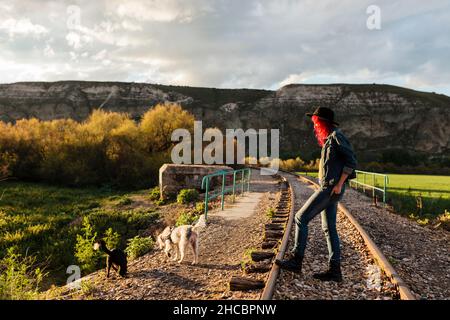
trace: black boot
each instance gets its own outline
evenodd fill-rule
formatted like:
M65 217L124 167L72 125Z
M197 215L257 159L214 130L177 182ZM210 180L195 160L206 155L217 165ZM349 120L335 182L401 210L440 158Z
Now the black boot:
M289 259L282 260L278 260L278 258L275 262L280 268L291 271L300 273L302 268L302 264L303 258L304 257L293 254L292 255Z
M340 265L340 263L331 263L328 271L323 273L318 273L313 275L314 278L323 281L329 281L342 282L342 275Z

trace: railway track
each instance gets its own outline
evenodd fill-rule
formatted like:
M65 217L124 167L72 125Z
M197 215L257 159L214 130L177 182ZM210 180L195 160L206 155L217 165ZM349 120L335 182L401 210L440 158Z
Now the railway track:
M341 238L342 247L344 283L323 283L312 278L312 273L326 268L326 249L324 245L325 241L320 226L320 218L314 219L310 224L310 239L307 250L302 275L283 271L273 263L260 298L261 300L280 299L389 299L415 300L414 296L399 276L393 267L357 221L343 205L339 203L338 212L338 231ZM280 204L277 209L285 208L280 214L290 213L284 222L285 230L276 255L272 261L276 258L282 258L287 251L293 244L294 216L297 211L314 190L319 187L314 181L298 175L286 172L279 172L288 187L281 199L285 202ZM290 203L286 203L288 198Z

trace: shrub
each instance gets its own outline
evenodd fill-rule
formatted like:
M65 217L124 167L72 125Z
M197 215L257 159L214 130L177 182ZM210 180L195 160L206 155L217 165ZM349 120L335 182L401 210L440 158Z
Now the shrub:
M179 193L177 197L177 202L182 204L186 204L191 203L195 201L199 198L199 194L197 190L193 189L182 189Z
M298 157L294 159L280 160L279 165L282 170L289 171L301 171L304 166L305 166L305 162Z
M304 165L301 171L318 171L320 166L320 159L314 159L316 160L311 160L309 163Z
M111 228L120 234L124 240L136 235L141 231L146 229L159 218L159 213L151 209L138 209L126 210L108 209L98 208L91 211L87 219L93 227L99 234L103 234L107 231L107 227ZM123 241L120 245L126 245Z
M319 166L320 162L320 159L311 160L311 161L307 163L299 157L291 159L286 159L284 160L277 158L271 160L268 158L260 158L258 161L256 158L248 157L244 159L246 164L257 164L260 166L267 166L274 167L278 166L281 170L293 172L306 171L318 171Z
M130 259L132 260L137 258L147 253L154 248L154 241L149 237L141 237L137 236L128 240L128 245L125 251Z
M383 165L377 162L372 161L364 165L364 170L374 172L383 172Z
M120 246L120 237L119 233L112 230L118 230L125 238L129 237L146 228L151 224L159 217L159 213L149 210L135 210L123 211L95 209L88 216L84 217L82 226L81 233L76 236L75 255L79 263L82 270L88 273L92 272L100 268L103 264L102 253L93 249L93 246L97 238L97 234L104 234L103 240L105 241L108 248L116 248ZM105 226L112 226L107 229L105 231ZM138 243L133 246L138 247Z
M149 196L149 199L153 201L157 201L161 199L161 195L159 186L157 186L153 188L150 190Z
M243 257L243 258L241 261L241 267L244 272L246 267L246 266L254 264L254 261L253 261L251 256L253 252L258 251L254 248L249 248L244 252Z
M179 216L176 222L176 226L186 225L190 225L194 223L197 219L197 215L194 214L190 212L182 212Z
M381 157L381 162L386 163L392 163L397 166L402 166L406 165L413 166L418 166L421 162L426 161L425 155L420 155L416 153L412 153L409 151L402 149L389 149L383 151Z
M15 248L13 247L8 249L6 255L0 262L0 300L13 300L36 299L39 293L39 287L43 279L46 275L40 268L35 266L35 258L28 256L23 257L23 256L15 252Z
M166 202L166 200L162 199L158 199L160 200L156 200L155 203L157 206L160 206L165 204Z
M136 123L128 114L96 110L82 123L67 119L44 121L36 119L22 119L13 124L7 124L0 121L0 177L12 176L22 179L40 180L73 186L109 184L123 188L135 188L157 183L158 171L162 164L169 161L172 146L171 133L176 128L193 128L194 117L178 105L156 106L144 114L141 123Z
M82 234L77 234L75 248L75 256L80 264L81 269L89 273L98 269L102 264L102 259L103 253L99 251L94 250L93 246L97 238L97 232L95 231L95 227L90 221L88 217L84 217L83 221L83 225L81 229ZM110 227L104 233L103 239L109 249L116 248L119 246L121 236Z
M204 213L205 211L205 203L203 202L197 202L195 208L195 213L198 215L200 215Z
M11 155L7 152L3 153L0 153L0 181L10 176L11 174L11 169L14 165L17 160L17 157L13 154Z
M272 219L276 212L274 208L269 208L267 211L267 217L270 219Z
M81 281L80 285L81 287L81 292L83 295L85 300L86 299L90 299L95 292L97 291L97 287L96 286L92 281L91 279L89 279Z
M430 222L431 221L427 218L423 218L425 219L417 219L417 223L424 226L424 225L428 225Z
M119 199L116 204L118 206L125 206L129 205L133 203L132 199L131 199L128 197L124 197L120 199Z
M103 238L104 242L105 240L106 245L109 249L114 248L115 248L119 245L120 241L120 235L116 232L114 232L112 228L108 228L105 233L105 235Z
M80 264L80 268L84 271L89 273L95 271L99 264L99 260L102 254L98 251L94 250L93 246L96 240L97 236L97 232L95 232L87 217L83 219L82 235L78 234L76 238L75 252L75 256Z
M438 220L442 226L445 230L450 231L450 212L446 210L445 210L443 214L441 214L438 218Z

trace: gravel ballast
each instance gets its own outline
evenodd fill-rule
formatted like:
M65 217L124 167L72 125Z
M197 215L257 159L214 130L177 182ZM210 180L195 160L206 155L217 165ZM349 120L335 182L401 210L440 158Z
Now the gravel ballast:
M343 204L348 208L388 259L398 273L418 299L450 299L450 233L444 229L422 226L406 217L391 212L380 203L378 207L374 207L370 198L361 193L349 188L343 200Z

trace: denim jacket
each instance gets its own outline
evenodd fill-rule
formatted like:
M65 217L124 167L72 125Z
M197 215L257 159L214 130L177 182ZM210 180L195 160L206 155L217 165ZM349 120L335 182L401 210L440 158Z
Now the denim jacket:
M351 179L356 167L357 161L352 146L342 132L336 127L328 137L322 148L320 163L320 173L319 177L321 186L323 187L334 186L339 180L343 172L348 174Z

